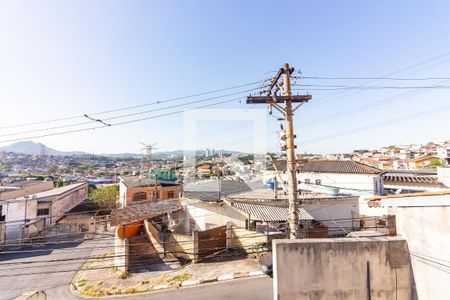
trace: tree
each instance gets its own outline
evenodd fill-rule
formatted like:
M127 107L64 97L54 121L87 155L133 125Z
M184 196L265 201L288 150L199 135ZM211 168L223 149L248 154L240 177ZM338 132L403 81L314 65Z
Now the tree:
M434 159L429 163L428 167L431 168L436 168L442 166L442 161L439 159Z
M116 204L119 198L119 186L117 185L107 185L109 186L104 186L99 188L90 190L88 197L91 201L92 201L101 209L111 209L116 208Z
M60 187L67 186L69 183L65 181L61 180L63 179L59 179L53 182L54 187L58 188Z

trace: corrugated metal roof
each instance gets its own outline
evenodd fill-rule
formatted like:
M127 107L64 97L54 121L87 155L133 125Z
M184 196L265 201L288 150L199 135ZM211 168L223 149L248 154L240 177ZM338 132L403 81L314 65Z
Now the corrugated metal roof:
M400 173L387 173L382 176L385 183L386 185L390 182L414 183L420 183L440 185L441 184L438 179L437 176L429 175L404 174Z
M287 207L258 204L239 202L233 202L232 206L248 214L250 214L252 219L256 220L272 222L279 221L287 221L289 218L289 210ZM298 210L300 220L315 220L307 211L300 207Z
M319 160L315 161L310 161L300 168L300 172L309 172L332 173L341 173L364 174L378 174L382 173L382 170L365 164L354 161L346 160Z

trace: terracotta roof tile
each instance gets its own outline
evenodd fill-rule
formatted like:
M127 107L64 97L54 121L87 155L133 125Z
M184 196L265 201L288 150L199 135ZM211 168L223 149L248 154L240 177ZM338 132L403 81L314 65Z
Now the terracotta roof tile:
M365 164L354 161L346 160L319 160L315 161L310 161L300 168L300 172L308 172L331 173L341 173L364 174L378 174L382 173L382 170Z

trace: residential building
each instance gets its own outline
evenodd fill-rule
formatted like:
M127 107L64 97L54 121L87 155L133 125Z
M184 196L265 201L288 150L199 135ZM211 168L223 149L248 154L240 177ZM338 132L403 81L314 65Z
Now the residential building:
M316 194L333 196L344 195L356 196L360 198L358 213L362 215L383 215L384 211L380 209L369 209L363 200L368 197L378 194L383 194L382 170L359 162L348 160L313 160L305 163L297 168L297 178L299 195L312 195ZM288 182L286 168L282 172L278 166L276 172L270 172L265 175L265 181L271 176L277 178L279 187L286 191Z
M125 207L134 203L139 203L145 201L154 202L171 199L178 199L182 189L182 185L172 181L161 181L156 179L144 178L140 176L128 176L126 177L119 177L119 207Z
M408 160L408 165L409 169L419 169L428 168L431 163L436 162L441 162L441 160L439 157L435 156L423 156L425 157L421 157L413 159L409 161Z
M4 215L6 227L5 233L7 243L17 243L26 238L30 235L38 232L44 228L55 225L59 219L63 218L65 213L83 201L87 198L88 183L79 183L70 185L13 199L7 200L1 209Z
M18 181L4 182L0 185L0 206L2 201L3 201L32 194L48 190L53 189L53 181L23 180Z

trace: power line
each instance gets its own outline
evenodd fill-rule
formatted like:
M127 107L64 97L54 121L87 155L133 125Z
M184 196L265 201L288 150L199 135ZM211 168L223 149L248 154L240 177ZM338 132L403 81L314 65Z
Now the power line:
M243 99L240 97L232 99L223 101L201 106L187 109L185 110L180 110L158 115L152 116L115 123L110 124L110 126L105 125L79 129L70 130L66 131L59 132L25 137L21 138L17 138L4 140L1 140L0 143L12 142L45 137L51 136L62 135L72 133L88 131L97 129L106 128L138 122L158 118L178 114L188 111L193 110L200 109L226 103L228 103Z
M384 126L389 125L396 122L401 122L413 118L420 117L426 115L442 112L444 110L450 109L450 105L446 105L439 107L435 108L418 113L405 116L369 125L362 127L352 129L316 138L300 142L302 144L306 144L316 142L327 139L334 138L345 135L361 131Z
M325 77L319 76L296 76L293 78L298 79L303 79L324 80L382 80L403 81L418 81L439 80L450 80L450 77L420 77L412 78L390 77L361 77L363 76L357 77L331 77L323 76Z
M355 86L343 85L330 85L316 84L318 85L312 84L296 84L292 86L301 87L313 87L309 90L316 90L315 88L326 88L322 90L333 90L346 89L369 90L394 89L450 89L450 86L446 85L419 86L369 86L359 85ZM306 89L304 89L292 89L298 91L302 91Z
M381 77L389 77L397 75L409 70L413 70L420 66L427 65L427 66L417 70L406 73L406 75L413 74L418 72L429 68L433 66L437 63L441 63L449 60L450 50L446 52L441 54L427 59L403 68L401 68L393 72L387 73ZM321 105L329 103L329 102L338 100L341 97L347 94L352 93L354 94L360 92L360 90L346 90L344 89L332 94L331 100L327 97L326 101L321 101L324 97L316 99L314 103L305 108L306 110L309 109L314 108ZM367 84L368 83L374 82L378 80L367 80ZM430 66L429 64L432 62L435 62ZM324 89L315 89L318 90L327 90L323 88Z
M63 125L25 131L9 133L5 134L1 134L0 137L22 135L20 134L25 134L37 132L48 131L58 129L73 127L90 124L98 122L102 123L105 126L113 126L110 124L104 122L107 121L114 120L127 117L139 115L162 110L195 104L226 97L250 92L255 90L259 90L259 88L252 88L254 89L249 89L242 91L237 92L208 98L174 105L143 111L128 114L124 114L108 118L101 119L95 119L88 117L92 121L74 123L72 124Z
M206 95L220 92L239 88L256 84L265 82L263 81L257 81L244 84L210 91L193 94L186 96L178 97L165 100L161 100L143 104L131 106L123 107L115 109L91 113L87 114L92 116L127 110L143 107L164 103L185 99L202 96ZM13 128L47 123L54 122L70 120L80 118L84 118L84 113L83 115L79 115L61 118L57 118L49 120L38 121L34 122L25 123L0 127L0 129Z

